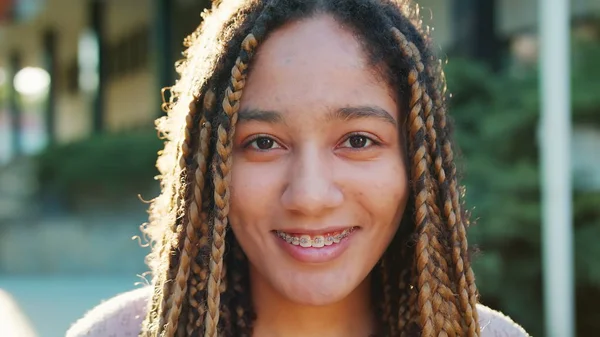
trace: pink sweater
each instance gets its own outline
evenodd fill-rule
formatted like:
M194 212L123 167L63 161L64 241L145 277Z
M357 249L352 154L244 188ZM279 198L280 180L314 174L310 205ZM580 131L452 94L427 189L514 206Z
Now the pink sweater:
M146 306L152 291L151 287L147 286L114 297L102 303L84 315L81 319L74 323L66 334L66 337L133 337L138 336L146 311ZM525 337L529 336L523 329L506 316L479 304L478 308L480 320L481 337Z

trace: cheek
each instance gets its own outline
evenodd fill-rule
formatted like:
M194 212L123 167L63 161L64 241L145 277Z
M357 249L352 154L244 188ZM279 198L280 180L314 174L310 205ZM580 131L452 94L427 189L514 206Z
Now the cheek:
M230 209L229 217L232 227L249 226L256 226L260 223L264 223L266 219L270 219L270 211L276 208L271 206L278 201L277 192L277 175L271 170L257 167L257 165L252 165L242 161L238 163L234 163L232 170Z
M361 188L361 201L369 211L374 221L378 226L390 224L394 226L398 224L406 206L409 194L408 181L406 171L402 162L390 162L386 165L380 165L372 170L368 180L364 182Z

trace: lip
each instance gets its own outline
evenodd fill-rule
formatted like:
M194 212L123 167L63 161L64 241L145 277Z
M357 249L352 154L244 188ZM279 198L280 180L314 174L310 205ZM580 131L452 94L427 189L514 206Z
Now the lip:
M359 231L357 228L346 237L342 239L339 243L317 248L315 247L304 247L293 245L280 238L275 231L272 232L274 240L276 240L277 245L291 257L299 262L316 264L329 262L334 260L344 253L348 249L350 242ZM299 230L299 233L307 234L312 233L318 234L339 231L352 227L338 227L336 228L326 229L315 231L309 231ZM291 230L285 232L292 233ZM327 232L323 232L323 230L327 230Z
M358 227L354 226L340 226L336 227L328 227L320 229L297 228L279 229L273 232L279 231L284 232L290 234L304 234L313 236L316 235L323 235L328 233L341 232L345 230L353 228L358 229Z

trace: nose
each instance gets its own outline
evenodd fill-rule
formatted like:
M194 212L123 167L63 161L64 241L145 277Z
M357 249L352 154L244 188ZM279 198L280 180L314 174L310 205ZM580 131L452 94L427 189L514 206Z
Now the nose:
M307 150L297 156L292 160L288 176L288 182L281 197L282 204L287 210L311 216L317 216L342 204L343 200L343 192L335 183L333 160L315 150Z

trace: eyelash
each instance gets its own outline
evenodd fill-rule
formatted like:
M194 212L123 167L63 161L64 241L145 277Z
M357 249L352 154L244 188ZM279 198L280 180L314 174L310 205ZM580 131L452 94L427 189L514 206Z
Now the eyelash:
M264 134L258 134L253 136L249 139L243 144L243 148L246 149L250 148L254 142L260 139L268 139L272 141L279 146L283 148L275 138L271 136ZM251 148L256 151L265 152L273 149L262 149L255 147Z
M369 145L361 148L357 148L347 147L347 148L354 151L358 151L371 148L375 146L377 146L381 145L381 142L374 138L374 137L364 133L359 132L355 132L349 134L345 136L344 141L340 143L343 144L349 141L353 137L363 137L367 139L367 141L369 141L372 143Z
M346 148L356 151L367 149L372 147L381 145L381 142L377 140L373 137L363 133L357 132L346 135L344 139L340 144L343 144L347 142L353 137L357 137L357 136L365 138L372 143L367 146L361 148L357 148L347 147ZM283 148L276 139L271 136L264 134L260 134L253 136L243 144L243 148L247 149L251 147L254 142L260 139L268 139L272 141L276 144L281 148ZM254 150L262 152L268 151L273 149L260 149L256 147L253 147Z

